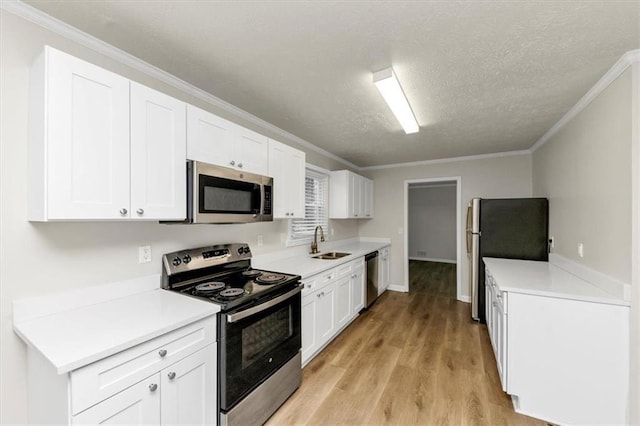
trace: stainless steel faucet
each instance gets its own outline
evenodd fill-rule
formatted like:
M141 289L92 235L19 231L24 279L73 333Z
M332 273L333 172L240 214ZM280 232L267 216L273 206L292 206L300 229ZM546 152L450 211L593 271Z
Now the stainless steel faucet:
M321 242L324 242L325 240L324 234L322 226L319 225L315 227L314 234L314 238L311 244L311 254L316 254L319 252L318 249L317 235L318 229L320 229L321 235Z

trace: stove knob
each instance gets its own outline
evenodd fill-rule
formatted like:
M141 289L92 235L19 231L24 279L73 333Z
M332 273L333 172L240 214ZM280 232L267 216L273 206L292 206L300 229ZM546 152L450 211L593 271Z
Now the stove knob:
M237 249L238 254L241 255L243 254L243 247L241 247Z
M250 250L248 246L245 246L244 249L244 253L247 254L251 251Z
M175 257L172 261L173 266L179 266L182 262L180 258L179 257Z
M182 261L185 263L183 264L187 264L192 260L190 256L190 255L185 255L182 259Z

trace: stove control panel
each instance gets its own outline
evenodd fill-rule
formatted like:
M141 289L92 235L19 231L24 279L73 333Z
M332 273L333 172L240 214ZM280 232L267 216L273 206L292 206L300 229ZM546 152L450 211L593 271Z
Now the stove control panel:
M235 243L231 244L226 244L210 246L164 254L163 257L163 276L171 276L182 272L191 271L241 260L251 259L251 252L248 244L244 243Z

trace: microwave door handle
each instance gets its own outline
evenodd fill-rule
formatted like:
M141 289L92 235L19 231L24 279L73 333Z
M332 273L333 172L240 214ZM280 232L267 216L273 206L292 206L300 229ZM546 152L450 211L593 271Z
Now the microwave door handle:
M227 315L227 323L233 323L250 316L265 310L278 304L294 296L302 291L302 286L298 286L293 290L286 293L268 301L264 303L233 314Z

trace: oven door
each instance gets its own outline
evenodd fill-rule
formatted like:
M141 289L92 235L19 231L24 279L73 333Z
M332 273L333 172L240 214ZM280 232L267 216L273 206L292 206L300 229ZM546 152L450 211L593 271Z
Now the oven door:
M219 359L220 371L219 383L220 407L223 412L227 412L245 396L299 352L301 345L301 293L302 287L298 286L284 294L249 308L221 314L220 329Z

